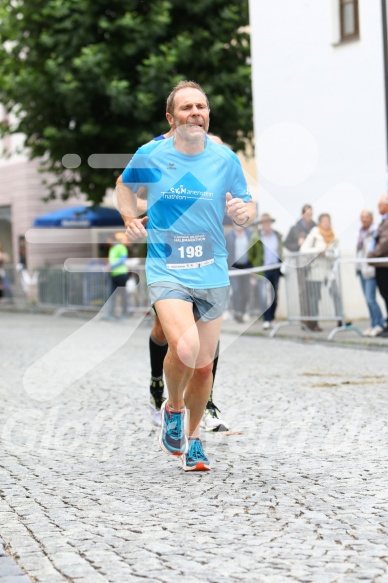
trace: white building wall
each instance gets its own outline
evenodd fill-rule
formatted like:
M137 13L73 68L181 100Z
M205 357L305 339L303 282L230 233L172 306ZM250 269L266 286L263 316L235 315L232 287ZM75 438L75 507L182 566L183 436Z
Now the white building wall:
M250 0L255 134L260 212L269 212L277 218L276 227L286 235L290 226L299 218L302 205L307 202L313 204L315 219L321 211L332 214L333 227L340 239L343 255L353 255L359 224L359 213L364 207L373 210L377 218L377 200L386 189L385 95L381 4L380 0L360 0L360 40L334 45L338 20L338 0ZM366 316L365 305L351 267L345 267L343 280L347 310L352 317Z

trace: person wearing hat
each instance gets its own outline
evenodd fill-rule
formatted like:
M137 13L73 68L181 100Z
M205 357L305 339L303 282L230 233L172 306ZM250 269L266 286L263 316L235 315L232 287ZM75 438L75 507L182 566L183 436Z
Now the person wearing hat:
M122 317L126 317L128 306L126 287L129 269L126 263L128 256L128 249L126 245L128 241L126 234L123 232L116 232L114 236L114 240L110 240L111 245L108 256L108 268L110 276L110 296L107 305L108 309L105 318L110 319L115 316L116 299L117 295L120 295L122 313Z
M283 248L282 235L271 227L275 220L267 213L263 213L258 223L258 232L253 235L250 242L250 248L248 256L253 267L269 266L267 271L266 269L261 275L271 284L273 297L270 306L266 296L265 301L266 309L263 315L264 319L263 328L267 330L272 327L276 312L278 296L278 289L280 274L280 268L271 268L269 267L282 261L283 253ZM258 288L260 293L261 287Z

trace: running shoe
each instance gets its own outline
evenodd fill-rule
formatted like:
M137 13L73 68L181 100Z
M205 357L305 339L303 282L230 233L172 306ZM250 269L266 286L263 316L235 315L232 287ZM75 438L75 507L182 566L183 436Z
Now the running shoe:
M157 426L161 427L161 408L162 404L165 399L163 396L164 386L163 377L151 377L150 386L150 399L149 412L152 423Z
M209 401L206 406L203 417L202 418L201 425L206 431L219 432L223 432L230 431L225 423L217 414L221 412L216 405L211 401Z
M167 401L163 401L161 408L161 431L159 439L159 443L163 451L172 455L181 456L187 450L187 440L184 431L184 417L185 411L175 412L170 411L167 407Z
M188 445L188 451L182 455L182 466L185 471L207 471L211 469L209 461L204 452L201 440L198 438L190 438Z

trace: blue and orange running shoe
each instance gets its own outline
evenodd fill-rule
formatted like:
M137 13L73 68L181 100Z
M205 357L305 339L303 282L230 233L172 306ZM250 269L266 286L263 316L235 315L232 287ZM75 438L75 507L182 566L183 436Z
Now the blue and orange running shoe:
M185 471L207 471L211 469L209 461L204 452L201 440L198 438L189 438L189 443L187 453L183 453L182 458L182 466Z
M184 431L184 410L178 412L170 411L167 404L167 401L164 401L161 406L161 431L159 439L159 443L163 451L172 455L181 456L187 449L187 440Z

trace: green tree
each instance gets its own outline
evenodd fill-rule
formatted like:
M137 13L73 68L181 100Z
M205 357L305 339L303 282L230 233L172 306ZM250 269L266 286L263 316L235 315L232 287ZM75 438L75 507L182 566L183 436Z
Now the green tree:
M23 132L32 158L41 157L43 168L55 177L49 188L50 197L59 196L65 199L78 192L84 192L92 202L99 203L122 169L92 168L88 162L89 155L98 153L122 154L135 152L138 146L168 129L164 117L165 99L174 84L182 79L191 79L200 83L208 94L211 105L211 131L219 135L236 151L243 151L252 139L252 103L249 58L250 54L248 0L197 0L191 3L175 0L20 0L2 0L0 10L0 99L13 122L2 126L2 132ZM78 168L66 169L61 161L67 153L79 154L81 162Z

